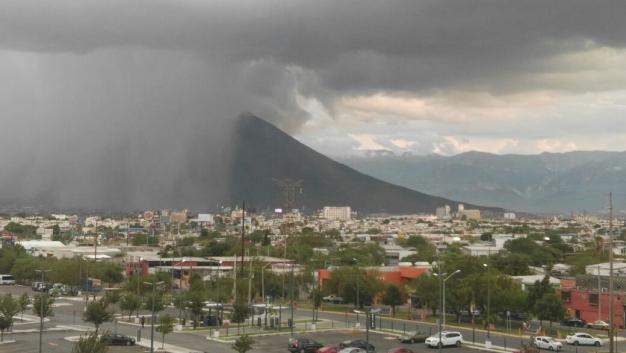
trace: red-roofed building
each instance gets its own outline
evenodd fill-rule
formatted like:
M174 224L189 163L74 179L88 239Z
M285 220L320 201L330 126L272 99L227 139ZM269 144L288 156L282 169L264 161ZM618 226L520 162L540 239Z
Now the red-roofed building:
M404 286L409 282L429 271L429 269L424 267L402 266L396 266L392 267L382 267L366 268L366 270L375 272L378 274L378 278L385 284L392 284L400 286ZM331 277L332 270L323 269L317 271L318 286L323 286Z

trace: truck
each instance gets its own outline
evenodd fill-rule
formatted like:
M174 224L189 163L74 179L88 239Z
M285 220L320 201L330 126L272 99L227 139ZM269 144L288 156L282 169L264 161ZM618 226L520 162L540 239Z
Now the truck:
M335 295L331 295L323 297L323 302L327 303L336 304L341 304L344 302L343 298Z

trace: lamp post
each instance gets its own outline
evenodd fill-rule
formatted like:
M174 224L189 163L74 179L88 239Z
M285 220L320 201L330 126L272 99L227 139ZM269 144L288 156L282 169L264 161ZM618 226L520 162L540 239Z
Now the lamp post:
M44 299L46 302L46 308L48 304L48 298L47 293L45 297L44 298L44 293L46 290L45 282L44 277L45 279L45 273L52 271L50 270L35 270L35 272L40 273L41 273L41 279L43 287L43 291L41 295L40 296L40 321L39 344L39 353L42 353L42 336L44 325Z
M490 274L490 268L488 264L483 262L483 266L487 269L487 321L487 339L490 343L490 281L491 283Z
M165 282L159 281L160 282L153 281L155 282L142 282L146 285L152 285L152 296L151 319L151 334L150 353L154 353L154 333L155 313L155 306L156 290L156 286L159 285L159 286L163 284Z
M360 270L358 264L358 260L355 258L351 259L354 261L356 268L357 272L356 273L356 306L357 310L360 309L360 287L359 289L360 283Z
M446 281L455 275L461 272L461 270L460 269L455 271L446 277L441 281L442 283L442 323L441 327L445 329L446 310L445 312L446 292ZM443 276L442 277L446 275L445 273L440 275ZM436 273L435 276L441 276Z
M262 296L265 304L264 317L264 325L267 329L267 313L268 307L267 309L268 304L267 299L265 292L264 277L264 273L266 268L272 264L270 263L264 265L261 269L262 290Z

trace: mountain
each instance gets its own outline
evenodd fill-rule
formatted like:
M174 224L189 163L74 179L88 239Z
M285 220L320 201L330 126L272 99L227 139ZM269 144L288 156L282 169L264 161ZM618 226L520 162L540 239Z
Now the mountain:
M435 208L447 204L453 206L459 202L429 195L385 182L359 172L343 164L336 162L304 145L274 126L259 118L248 114L240 116L234 131L235 148L231 179L231 202L245 200L247 204L262 209L283 206L283 197L280 188L273 179L285 179L302 180L302 192L296 195L295 206L302 207L308 212L330 205L349 206L362 213L403 213L434 212ZM485 211L499 212L499 209L467 205L468 208L479 208Z
M362 172L387 181L419 191L427 191L434 194L480 204L496 205L508 209L531 212L562 212L579 211L600 212L606 209L608 193L613 191L616 209L626 208L626 152L579 151L564 153L544 153L537 155L498 155L480 152L468 152L448 157L436 155L424 156L398 156L352 157L340 161Z

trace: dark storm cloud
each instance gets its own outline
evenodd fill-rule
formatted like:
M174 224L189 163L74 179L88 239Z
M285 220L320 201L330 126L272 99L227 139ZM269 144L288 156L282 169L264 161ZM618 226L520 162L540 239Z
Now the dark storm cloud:
M70 51L79 53L103 48L124 46L189 51L201 54L218 64L268 59L284 67L293 65L314 71L320 77L324 88L341 91L380 90L427 90L458 86L491 90L516 90L514 78L519 74L551 70L543 60L559 53L579 50L588 45L623 47L626 40L626 25L623 20L626 10L626 3L578 1L557 2L533 1L222 1L207 2L187 1L20 1L5 3L0 19L2 44L8 48L42 51Z
M250 111L294 133L310 118L299 102L302 96L320 101L332 115L334 102L343 96L379 93L427 95L447 90L483 91L493 94L550 89L589 89L583 85L568 85L540 74L581 69L562 66L559 55L601 47L624 48L626 39L626 3L598 1L384 1L362 0L330 1L279 0L269 1L116 0L88 1L7 0L0 3L0 104L2 111L0 138L0 189L4 200L50 200L49 204L64 207L99 205L106 208L130 208L189 205L203 207L228 187L229 124L241 111ZM615 88L619 83L600 80L593 90Z

